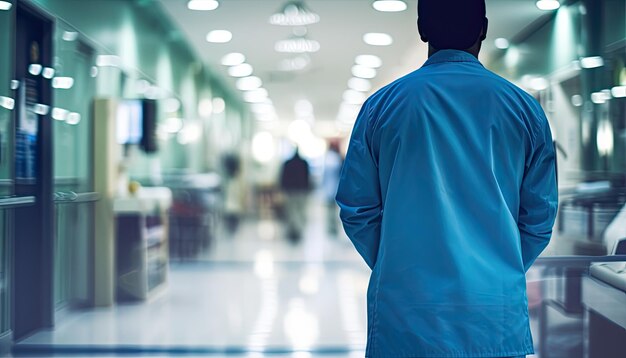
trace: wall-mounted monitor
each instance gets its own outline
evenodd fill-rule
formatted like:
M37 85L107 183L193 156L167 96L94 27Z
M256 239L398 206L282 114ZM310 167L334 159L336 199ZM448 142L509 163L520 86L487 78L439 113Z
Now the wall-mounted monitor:
M118 105L117 114L116 132L117 143L125 145L140 144L143 134L143 104L141 100L121 100Z
M145 99L124 99L119 102L117 113L116 138L118 143L124 145L139 145L141 149L148 153L156 152L158 149L156 137L157 115L157 108L156 101Z

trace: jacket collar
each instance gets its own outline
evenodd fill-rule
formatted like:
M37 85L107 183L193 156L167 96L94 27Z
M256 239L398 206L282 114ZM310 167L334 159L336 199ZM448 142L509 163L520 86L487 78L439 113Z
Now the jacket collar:
M465 62L476 63L482 66L478 59L471 54L465 51L460 50L448 49L444 50L440 50L428 58L428 59L423 66L427 66L433 64L449 62Z

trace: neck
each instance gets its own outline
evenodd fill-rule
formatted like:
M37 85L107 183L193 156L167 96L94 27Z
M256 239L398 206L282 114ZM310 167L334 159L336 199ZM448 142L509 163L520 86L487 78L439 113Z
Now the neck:
M479 41L477 43L468 49L462 50L472 55L477 58L479 54L481 45ZM433 46L429 44L428 55L429 58L440 50L433 47Z

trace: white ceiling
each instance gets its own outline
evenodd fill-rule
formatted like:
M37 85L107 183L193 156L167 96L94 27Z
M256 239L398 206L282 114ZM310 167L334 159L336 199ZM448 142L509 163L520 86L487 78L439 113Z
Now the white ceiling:
M246 61L254 67L254 74L263 80L281 120L289 121L294 118L294 103L301 99L308 99L314 106L316 121L335 121L343 93L347 87L355 57L361 54L373 54L382 58L383 65L373 83L375 89L387 84L399 76L410 72L420 67L426 59L426 46L419 39L416 27L416 0L408 0L408 10L398 13L383 13L373 9L371 0L306 0L307 7L320 15L320 23L308 26L308 36L321 44L320 51L310 56L312 61L310 67L300 72L282 72L277 69L280 61L291 56L274 51L275 42L288 37L292 32L292 28L272 25L268 21L270 15L280 9L287 0L220 0L220 7L214 11L192 11L187 9L187 0L159 0L204 61L213 68L217 68L224 77L228 77L225 67L220 64L222 56L231 52L241 52L247 57ZM487 5L490 28L481 59L485 62L496 50L492 41L498 37L512 37L544 13L536 8L534 0L487 0ZM394 42L391 46L377 47L366 45L361 38L366 32L386 32L393 36ZM213 44L206 42L205 37L208 32L217 29L226 29L233 33L233 40L226 44ZM234 78L227 78L226 83L235 84Z

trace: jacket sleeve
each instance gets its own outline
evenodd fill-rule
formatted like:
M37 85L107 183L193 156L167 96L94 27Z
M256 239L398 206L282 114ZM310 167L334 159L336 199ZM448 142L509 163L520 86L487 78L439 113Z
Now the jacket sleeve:
M340 216L346 233L359 253L372 270L376 262L380 241L382 208L378 170L375 158L372 152L370 120L366 103L361 110L355 124L352 134L348 150L341 173L336 199L340 209Z
M525 171L520 193L520 208L518 220L518 226L521 237L521 248L524 267L527 271L536 259L548 244L552 234L552 230L556 216L558 203L558 190L556 176L556 155L548 122L542 112L541 117L542 124L541 131L537 134L534 149Z

